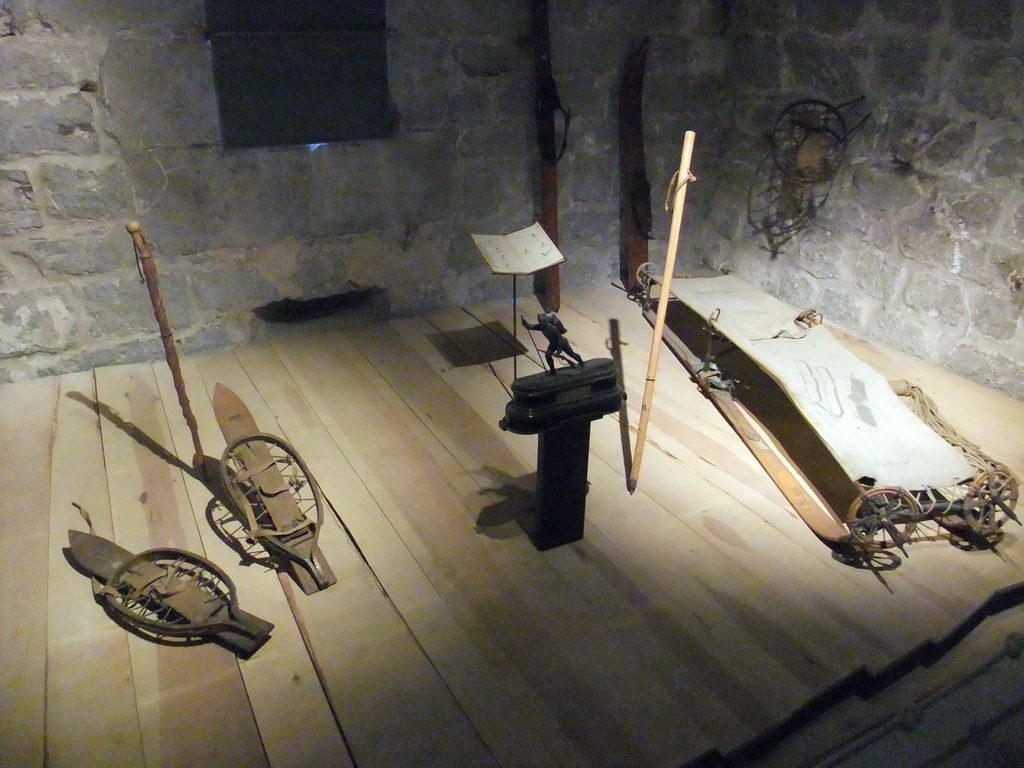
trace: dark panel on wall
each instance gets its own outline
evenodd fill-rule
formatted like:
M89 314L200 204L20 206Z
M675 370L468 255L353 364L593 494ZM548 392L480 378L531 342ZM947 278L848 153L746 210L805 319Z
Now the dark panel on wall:
M210 33L233 31L370 30L383 30L385 26L385 9L383 0L336 0L332 2L311 2L307 0L206 0L206 23Z
M362 0L317 4L292 0L277 3L230 0L207 0L206 4L222 142L232 148L318 143L388 137L394 123L389 99L383 0Z

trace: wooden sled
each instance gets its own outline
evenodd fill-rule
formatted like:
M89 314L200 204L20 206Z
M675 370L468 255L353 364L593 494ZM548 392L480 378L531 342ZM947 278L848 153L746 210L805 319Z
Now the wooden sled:
M230 498L233 510L244 527L244 537L260 542L281 568L290 574L307 595L334 585L336 580L317 543L324 516L324 500L317 483L300 457L283 439L260 431L248 409L233 391L218 383L214 390L213 404L221 430L228 444L219 465L222 483Z
M1000 538L1005 520L1016 520L1017 481L1007 468L983 456L974 446L947 442L907 407L885 379L843 347L821 324L817 313L801 313L730 275L675 280L667 308L663 340L701 390L720 411L810 529L829 546L854 562L899 564L894 552L921 536L926 521L973 547L991 546ZM656 301L648 299L643 315L654 326Z

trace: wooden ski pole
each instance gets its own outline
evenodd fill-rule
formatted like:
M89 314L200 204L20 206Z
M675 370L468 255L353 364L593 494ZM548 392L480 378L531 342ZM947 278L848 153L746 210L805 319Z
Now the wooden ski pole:
M168 322L160 293L156 266L151 252L141 230L141 225L137 222L130 222L125 226L132 239L135 250L149 294L159 328L167 363L171 371L181 410L191 432L195 453L192 464L200 473L204 474L204 455L200 441L197 423L187 395L172 331Z
M635 490L640 469L653 396L661 344L680 234L684 204L688 183L696 178L689 172L695 139L694 131L686 131L678 173L675 179L675 190L671 194L673 212L664 273L662 280L653 334L637 436L627 484L628 491L632 494Z

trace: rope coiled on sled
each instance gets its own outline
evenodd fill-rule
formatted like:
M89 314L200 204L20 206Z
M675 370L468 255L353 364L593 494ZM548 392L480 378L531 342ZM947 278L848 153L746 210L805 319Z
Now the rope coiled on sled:
M918 387L905 380L889 380L889 385L898 396L902 398L911 410L941 437L960 451L978 474L989 471L999 464L981 450L979 446L968 440L940 416L937 406L933 400Z

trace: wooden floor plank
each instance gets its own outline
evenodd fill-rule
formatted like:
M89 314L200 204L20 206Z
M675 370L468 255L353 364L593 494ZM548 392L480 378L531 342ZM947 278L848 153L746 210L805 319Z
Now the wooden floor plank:
M130 634L129 647L147 766L188 765L221 766L264 766L268 765L236 658L229 651L212 644L183 647L160 645ZM181 465L192 460L175 457L152 364L140 364L96 370L97 392L104 417L101 426L115 540L120 546L137 553L152 548L173 547L206 555L185 491Z
M493 547L473 529L483 504L475 492L470 500L454 485L438 463L444 450L387 386L380 386L379 377L350 369L359 366L358 355L342 338L323 339L315 346L315 361L332 363L337 389L346 394L347 403L334 403L336 421L363 436L360 452L378 477L386 477L398 466L401 482L388 485L389 495L435 561L443 564L465 595L476 595L492 634L538 689L545 690L563 725L598 764L611 764L627 750L634 762L659 754L669 740L688 740L677 719L669 727L666 713L674 709L662 689L651 681L644 692L646 703L637 707L637 674L627 672L637 661L616 642L601 643L596 637L612 640L613 628L598 626L592 617L568 600L563 582L540 558L525 557L524 541L512 539ZM592 673L590 715L582 720L578 714L579 685ZM642 734L634 717L645 707L651 717L644 723ZM609 700L602 692L616 691L616 700ZM657 709L657 702L666 701L664 709Z
M69 530L89 531L111 540L113 532L93 372L61 376L57 404L50 492L49 596L48 600L46 738L47 765L52 767L111 766L144 766L144 759L127 636L93 600L91 580L71 567L65 555Z
M485 497L490 494L499 504L509 489L496 492L492 488L495 475L513 477L526 474L529 470L517 459L488 420L477 412L437 375L424 372L425 361L403 343L393 331L377 328L350 335L363 353L413 412L457 461L446 461L441 465L454 486L463 488L463 496ZM556 552L545 557L572 589L585 597L586 608L610 620L627 639L623 641L681 707L692 694L692 680L676 688L673 672L675 661L653 634L649 632L627 597L611 587L599 572L591 568L587 557L560 558ZM732 714L706 701L701 705L706 718L736 728L739 722L730 722ZM529 550L521 535L520 543Z
M215 461L224 447L209 396L219 380L240 394L263 428L288 438L310 465L344 522L329 512L321 543L339 583L306 596L289 579L248 564L216 536L207 519L212 491L189 472L192 445L164 362L116 368L0 387L0 434L8 458L0 469L0 629L7 654L0 654L0 768L9 765L397 766L677 766L715 749L728 753L860 669L880 671L953 628L996 589L1022 581L1024 532L1011 522L997 551L962 552L945 540L914 543L899 569L876 574L837 562L799 519L729 427L670 357L661 363L640 488L627 493L623 427L616 413L592 424L586 535L582 541L540 554L515 519L534 500L537 439L498 429L512 377L542 370L537 360L471 362L484 327L512 326L510 302L498 301L370 326L356 323L315 338L296 328L269 344L182 360L204 446ZM89 528L73 502L85 507L95 531L134 551L165 545L191 549L223 566L239 586L241 607L276 623L270 642L244 663L219 646L167 647L124 633L95 602L88 581L64 560L68 528ZM843 337L853 350L888 376L920 383L954 427L1021 476L1024 471L1024 404L892 351ZM565 291L560 312L572 343L584 357L609 357L609 319L618 320L627 392L626 441L633 441L651 331L637 307L606 285ZM835 711L834 728L869 723L868 705ZM519 309L528 317L540 309L527 298ZM934 668L935 686L949 672Z
M592 584L591 595L597 595L605 592L603 610L607 610L607 596L622 590L624 597L634 594L637 588L616 567L605 565L601 572L586 572L594 568L595 563L608 560L602 553L588 548L578 563L569 558L559 564L564 578L572 580L577 585ZM467 466L467 470L483 481L493 483L496 478L517 478L531 459L525 456L498 461L498 451L488 451L474 441L460 448L457 443L460 438L458 428L450 430L446 438L442 429L437 432L453 455L474 455L487 462L485 466L480 464ZM731 731L741 733L742 729L736 720L744 712L751 713L751 721L763 721L764 713L751 706L758 696L746 696L744 703L739 700L742 696L741 685L728 692L727 698L734 698L727 714L722 712L722 705L715 707L714 696L706 697L702 712L691 715L695 722L702 724L702 717L721 724L732 723ZM681 652L682 640L689 649L695 644L692 638L686 640L685 624L670 634L663 631L667 625L657 617L659 611L652 609L633 616L634 627L645 623L649 638L660 638L659 644L673 652ZM689 690L695 689L694 679L711 678L717 671L719 682L727 681L736 674L736 668L731 669L716 667L714 659L704 659L694 677L686 675ZM455 402L437 410L437 420L430 419L431 425L438 421L451 420L453 426L469 422L467 415L459 413ZM591 475L591 493L588 503L592 508L595 503L613 507L611 495ZM399 331L413 345L424 338L420 331L413 329L414 321L397 324ZM536 450L536 438L513 435L508 438L522 445L528 442L535 443L527 448L530 453ZM531 495L531 490L513 486L498 490L499 494ZM501 391L482 369L480 379L481 388ZM461 382L470 375L464 368L453 377ZM557 552L546 556L554 563L562 559ZM474 395L460 386L461 394L476 401ZM500 412L500 407L488 409L495 422L494 415ZM488 402L494 406L495 400L484 395L482 402ZM424 355L429 356L431 350L420 345ZM575 550L585 546L586 542L566 549ZM496 428L492 433L492 439L498 439L499 434ZM443 370L442 362L435 360L439 372ZM507 445L504 450L508 456L514 456ZM621 512L615 509L610 516L621 516ZM715 727L710 721L706 727L713 731ZM486 413L488 408L477 408L480 413ZM394 350L394 344L387 344L388 350ZM685 695L676 693L680 699L686 699ZM702 627L699 634L706 633ZM720 646L724 648L729 646L724 643ZM742 655L741 649L736 656Z
M662 583L669 592L682 597L677 613L683 620L667 637L676 648L692 648L706 644L700 669L693 670L694 679L706 679L712 685L718 685L722 696L729 700L734 716L745 716L752 722L763 722L766 716L782 716L807 694L808 689L759 650L743 643L743 635L723 611L720 602L684 565L678 554L692 549L691 539L664 509L651 504L643 497L629 497L621 478L608 467L592 462L588 500L588 527L594 523L627 534L623 546L630 547L638 540L642 541L635 555L642 566L662 575ZM451 378L461 395L473 401L478 412L501 413L500 389L488 371L460 368ZM520 452L521 466L532 464L536 449L536 438L505 434L509 446ZM792 691L783 686L770 695L756 682L760 677L763 682L790 680ZM694 613L703 616L703 622L688 633ZM667 544L680 535L685 537L674 549ZM444 319L433 315L436 327L444 325ZM419 332L412 330L407 336L412 344ZM430 349L420 346L423 355L431 357ZM413 320L398 325L408 330ZM435 358L434 362L441 371L443 363ZM466 383L476 378L476 385L471 387ZM460 317L452 314L449 321Z
M50 543L48 521L52 438L57 380L44 379L0 387L0 444L4 449L0 470L0 641L3 651L0 672L0 767L31 768L44 765L44 719L46 680L47 570Z
M211 488L217 488L215 479L205 481L185 475L185 487L194 515L199 521L199 534L208 557L225 570L237 587L240 607L276 625L269 641L251 658L240 662L240 669L271 768L301 768L311 765L344 768L353 765L348 751L304 644L302 636L276 573L259 564L243 564L239 557L215 532L209 518L222 519L228 514L225 507L215 501ZM208 467L219 461L226 445L212 408L212 383L207 391L199 368L194 358L183 358L182 373L190 386L189 393ZM173 443L178 456L189 456L193 450L191 434L177 406L176 395L169 368L157 366L155 371Z
M336 520L328 517L321 532L320 545L339 583L312 596L296 595L293 605L305 628L314 654L323 673L326 689L360 766L416 765L487 765L491 759L432 665ZM302 397L276 355L261 354L255 349L241 352L248 368L228 354L211 354L198 361L208 385L216 379L232 389L247 404L260 428L305 446L309 444L309 425L316 426L317 416L301 404L290 422L291 430L283 429L276 415L292 413ZM326 486L333 474L331 466L323 467L318 453L308 454L295 445L313 472ZM262 397L265 390L274 408Z
M321 481L328 498L342 500L337 510L392 601L497 760L504 766L578 765L578 756L537 705L536 697L525 683L509 674L509 664L488 659L468 636L451 609L450 589L448 602L440 595L349 461L357 452L341 427L330 419L316 389L332 389L333 384L304 386L301 382L280 382L281 386L263 389L262 394L275 408L276 417L291 437L302 444L302 453L321 467L331 467ZM252 348L242 357L247 367L259 369L280 360L269 348ZM516 732L508 730L509 720L522 725ZM379 485L376 494L387 493Z
M667 509L696 507L702 511L703 519L695 524L688 520L685 515L681 519L685 522L690 522L695 534L713 542L711 531L724 532L719 535L736 542L736 536L731 536L728 521L712 519L711 510L718 508L731 508L735 499L708 476L707 464L680 445L671 452L660 451L659 457L664 465L660 474L681 485L674 490L674 498L662 499L660 504ZM595 435L599 430L602 434L601 440L592 440L592 449L595 455L608 463L611 468L617 468L623 473L623 464L619 455L621 446L613 434L618 424L612 424L614 420L604 419L594 425ZM471 313L489 321L495 316L492 308L484 306L472 308ZM589 350L585 345L576 345L589 353L588 357L598 356L604 349L603 336L599 344L593 344ZM756 593L756 585L764 580L755 574L752 595ZM692 459L689 464L679 457L679 453ZM735 567L742 568L744 564L738 561ZM782 541L784 545L789 546L789 541ZM680 504L684 500L690 503Z

